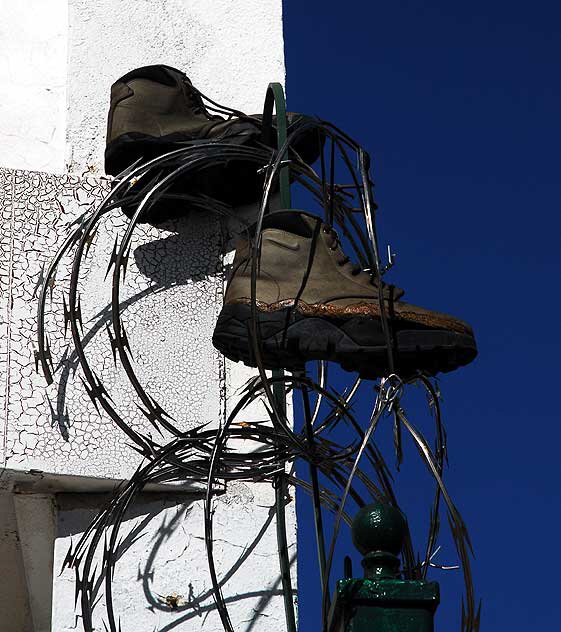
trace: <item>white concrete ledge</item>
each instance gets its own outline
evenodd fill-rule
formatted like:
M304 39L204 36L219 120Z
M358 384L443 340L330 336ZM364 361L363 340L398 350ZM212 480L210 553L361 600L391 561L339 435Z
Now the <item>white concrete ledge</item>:
M29 493L62 493L66 492L87 493L97 493L110 492L124 481L121 479L115 479L98 477L67 475L55 473L51 473L33 469L26 471L9 469L0 470L0 492ZM190 482L159 484L148 484L143 488L143 492L182 493L192 493L200 496L206 489L205 483ZM214 489L217 494L224 490L225 486L217 484Z

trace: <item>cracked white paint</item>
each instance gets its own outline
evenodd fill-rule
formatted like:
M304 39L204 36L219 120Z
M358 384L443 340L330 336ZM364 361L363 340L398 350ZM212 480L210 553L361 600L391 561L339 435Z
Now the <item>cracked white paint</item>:
M42 469L56 473L120 476L133 470L136 462L109 421L100 417L84 395L73 356L65 359L60 285L68 281L70 261L62 261L49 307L48 333L55 358L64 359L57 382L48 389L33 370L36 304L33 292L42 270L65 236L67 224L106 193L110 183L90 170L80 175L51 175L34 171L5 169L0 172L1 252L0 307L2 311L0 357L3 381L0 391L2 458L9 467ZM211 11L206 0L116 1L69 0L67 93L68 99L67 149L74 169L87 167L100 172L110 83L134 66L163 62L185 69L197 85L217 99L250 111L260 109L268 82L284 78L281 0L213 1ZM172 412L185 427L220 418L223 411L223 363L209 341L220 306L223 282L220 273L220 230L210 217L194 216L167 232L143 227L137 232L123 296L126 308L123 316L129 332L139 374L148 391L158 399L165 395ZM132 393L121 373L114 370L105 329L108 286L103 280L107 260L116 235L122 234L126 220L116 210L101 226L84 269L80 291L88 339L86 351L118 399L119 406L138 428L149 429L133 402ZM1 76L8 87L17 85L17 70L37 59L42 41L59 42L59 32L65 30L66 9L56 0L47 18L34 0L6 14L14 21L3 30L25 23L27 30L18 50L14 37L8 38L9 68ZM40 82L59 82L59 57L47 60L51 67ZM37 36L36 18L43 20L46 31ZM246 369L235 370L233 380L240 383ZM31 115L28 121L32 132L39 121ZM89 459L94 444L96 459Z
M99 414L85 392L76 355L71 348L69 335L64 336L63 289L68 287L72 259L63 259L57 271L55 287L47 302L47 334L55 367L55 383L47 388L43 378L35 372L37 287L41 274L67 233L69 223L89 206L100 201L109 188L109 181L90 175L82 177L0 170L0 181L5 211L1 219L0 253L7 264L0 277L3 300L5 336L0 356L0 368L4 377L2 420L3 458L6 466L16 469L38 469L58 474L123 477L131 475L139 459L109 418ZM168 231L143 225L135 232L127 273L121 296L122 317L131 346L134 367L144 387L184 429L207 423L217 424L224 412L221 396L223 361L210 342L222 297L220 250L221 229L213 216L194 215L167 225ZM116 237L122 237L127 219L116 209L101 222L81 274L80 300L84 326L85 351L91 365L111 395L120 414L137 430L150 434L154 430L137 406L138 398L119 364L115 366L106 327L110 321L111 276L104 278Z
M122 618L123 632L201 630L219 632L223 630L210 590L211 585L206 567L202 501L178 497L153 501L146 494L135 505L123 527L123 535L131 534L139 526L146 535L133 541L133 537L125 538L115 575L114 602L116 614ZM279 577L275 525L272 515L275 494L270 486L237 483L215 501L214 546L218 575L234 628L238 632L284 630L285 623ZM60 568L71 542L75 542L95 513L97 506L83 496L59 496L60 514L55 551L55 568ZM66 632L75 631L73 573L67 571L55 578L54 597L58 606L53 619L53 631ZM165 605L165 596L173 594L181 596L179 608L173 609ZM99 630L104 630L101 621L104 602L102 598L95 621ZM295 545L291 544L288 551L295 571Z
M85 393L75 355L65 355L62 288L69 280L70 260L62 261L48 306L47 330L57 372L54 384L47 388L42 377L35 373L36 287L42 269L64 238L69 221L100 200L111 184L102 174L109 87L121 74L139 66L162 62L183 69L199 88L217 101L250 112L260 112L268 82L284 80L281 0L48 0L28 0L17 4L2 2L3 18L0 28L0 255L0 430L1 464L14 471L43 470L52 482L67 476L123 478L133 473L139 458L109 418L99 415ZM238 389L253 372L240 365L225 363L210 343L223 292L221 241L228 229L211 216L194 215L161 229L143 226L136 231L122 294L123 317L138 375L144 387L185 429L207 422L216 425L235 404ZM221 629L212 601L204 545L201 501L185 495L178 501L144 498L126 524L130 528L146 517L145 534L123 554L114 583L115 601L126 630ZM123 234L126 220L116 209L103 220L83 267L80 290L87 354L115 402L116 407L136 429L151 433L151 426L136 408L137 398L122 371L115 368L106 330L110 282L103 279L115 237ZM226 582L224 589L236 631L253 632L285 629L279 582L276 536L273 519L246 561ZM226 576L269 518L274 495L269 485L237 482L216 500L215 550L220 574ZM103 501L95 495L65 495L58 515L55 569L59 569L71 537L77 538ZM76 630L73 572L54 577L53 632ZM187 603L177 611L168 610L157 595L182 594ZM291 557L295 550L295 514L293 503L286 506ZM245 419L264 419L265 410L257 405L244 413ZM30 595L19 614L29 620ZM177 519L177 530L161 529ZM13 576L22 577L13 558Z

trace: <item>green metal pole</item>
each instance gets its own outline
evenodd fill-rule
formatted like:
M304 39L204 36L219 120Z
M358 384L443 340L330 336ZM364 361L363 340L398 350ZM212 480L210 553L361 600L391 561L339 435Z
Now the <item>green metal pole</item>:
M322 512L320 498L320 490L318 472L316 465L310 461L309 466L312 489L312 496L314 511L314 519L321 585L328 586L326 575L326 563L325 544L323 528ZM307 386L303 385L301 388L304 412L304 418L306 434L307 439L310 450L313 450L314 440L312 421L312 417ZM302 377L306 373L302 371ZM327 605L329 608L329 598Z
M375 503L362 508L355 517L352 527L353 542L363 557L364 579L349 578L338 581L329 617L328 632L434 632L434 614L440 600L438 583L421 580L402 580L399 573L400 562L399 557L407 530L407 521L398 509L387 504Z
M276 114L277 144L278 149L285 143L287 136L286 103L285 102L284 91L280 83L270 83L266 94L263 117L263 125L266 131L272 129L272 118L273 104ZM289 165L285 165L280 168L279 177L280 200L282 208L287 209L291 208L291 199L289 169ZM287 157L286 153L280 158L284 161Z
M296 632L296 620L295 616L286 531L285 502L287 491L286 475L282 473L275 476L276 515L277 542L278 546L287 628L288 632ZM263 125L266 133L272 129L272 119L273 105L276 113L277 145L278 149L285 143L287 135L286 109L284 91L280 83L271 83L268 87L265 100L263 116ZM291 208L291 202L289 169L288 165L280 168L279 178L280 200L283 208ZM276 382L273 386L273 394L278 407L284 416L286 413L286 400L284 382ZM284 372L281 368L271 371L274 378L283 377Z

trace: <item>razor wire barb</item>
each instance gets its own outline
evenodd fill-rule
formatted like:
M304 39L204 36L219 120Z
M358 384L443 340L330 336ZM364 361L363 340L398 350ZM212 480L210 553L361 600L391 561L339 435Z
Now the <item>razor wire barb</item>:
M222 590L225 580L218 576L213 548L214 500L220 484L235 481L259 481L277 485L279 476L311 497L315 514L322 595L322 629L326 632L331 570L341 523L350 525L352 516L345 510L349 496L358 507L376 500L399 506L390 471L374 439L377 426L386 419L392 422L397 463L402 459L402 430L409 435L436 484L422 560L417 558L409 534L402 554L404 579L424 579L433 564L440 527L440 514L444 503L464 576L465 594L462 600L461 632L478 632L480 608L476 609L470 562L471 547L466 527L443 481L447 452L438 391L430 377L420 374L404 381L394 372L392 343L381 291L380 312L388 350L389 374L375 386L369 422L364 426L354 415L353 405L364 382L357 378L343 393L336 393L329 383L327 363L317 362L317 380L304 371L270 376L265 370L260 354L256 309L256 278L261 246L261 228L272 194L277 190L280 171L288 167L291 181L303 188L322 209L327 225L336 225L352 248L358 261L382 287L383 268L379 255L368 155L356 142L331 123L311 119L290 135L277 150L265 145L252 147L223 142L195 143L146 162L138 161L117 177L112 188L103 201L73 222L68 235L45 272L38 296L38 318L36 363L50 385L56 373L46 326L47 305L54 277L64 258L72 257L70 280L63 301L65 331L70 328L73 356L79 364L84 387L96 408L109 416L144 460L131 478L119 486L76 544L70 547L62 566L75 570L77 604L79 600L84 631L95 630L93 615L103 589L105 596L105 629L115 632L123 628L112 601L112 583L122 544L121 528L127 511L147 484L189 481L204 484L204 524L208 566L215 605L225 631L234 632ZM258 375L247 383L234 409L217 429L201 425L186 432L146 390L135 371L120 299L135 230L147 210L164 199L183 202L191 209L217 214L223 218L235 217L233 209L209 197L170 189L185 175L202 171L218 163L239 160L251 162L265 176L253 240L252 297L253 342ZM79 291L85 258L95 251L92 241L103 217L124 205L135 209L122 238L117 237L107 267L112 289L109 320L105 325L115 363L120 365L136 394L138 407L161 437L161 441L135 430L124 413L120 412L87 356L88 334L84 332ZM414 383L425 390L435 425L435 449L409 420L401 403L401 394ZM313 131L322 142L320 174L303 161L293 148L299 136ZM298 393L302 399L303 429L297 433L275 393L279 388L289 396ZM239 423L240 414L256 401L264 402L268 420ZM334 164L336 156L344 163L351 185L334 182ZM343 423L350 439L345 446L334 441L329 434ZM323 510L336 516L330 539L326 538L321 518ZM295 473L297 463L310 463L311 483ZM210 102L215 111L230 117L245 115ZM288 632L295 632L295 612L287 613ZM276 512L284 510L285 494L277 494ZM293 608L292 594L285 598L285 608ZM239 450L239 439L254 449ZM323 150L327 143L330 149L328 166ZM97 551L102 552L101 565L95 563Z

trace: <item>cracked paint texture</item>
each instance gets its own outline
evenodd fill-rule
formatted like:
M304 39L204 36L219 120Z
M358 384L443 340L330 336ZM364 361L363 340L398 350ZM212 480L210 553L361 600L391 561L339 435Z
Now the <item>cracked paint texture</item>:
M122 618L123 630L168 632L186 630L224 631L212 597L204 543L203 502L186 497L152 500L144 494L135 504L123 526L120 553L115 572L113 601L116 614ZM274 492L269 485L237 483L230 486L227 493L214 500L214 548L218 575L234 628L239 632L256 632L260 630L285 630L285 624L278 564L274 511ZM59 519L54 566L59 569L72 541L78 537L93 516L95 509L69 494L59 507ZM73 587L74 572L66 570L54 580L54 598L58 605L53 624L57 632L76 630ZM104 629L102 624L104 599L101 593L94 623L100 631ZM171 608L164 602L167 595L178 595L180 599L178 608ZM289 554L294 574L296 569L294 537L290 538ZM293 508L291 503L286 508L290 517Z
M55 383L47 388L43 377L35 372L37 288L42 272L66 235L70 221L102 199L109 188L109 180L91 175L79 176L0 170L2 235L0 245L3 265L0 280L2 319L1 367L3 379L1 395L3 464L11 468L119 478L131 474L139 460L108 416L100 415L86 394L69 333L64 336L63 289L70 281L71 257L63 258L58 267L52 294L47 300L47 335L56 368ZM121 299L122 318L131 347L135 371L146 390L185 430L204 423L217 424L223 415L223 361L211 343L213 328L220 308L223 286L220 255L221 227L212 216L196 214L158 229L142 225L135 233ZM138 409L139 400L118 361L115 365L106 328L110 318L111 273L103 280L116 238L121 238L128 220L116 209L103 219L83 264L79 287L85 351L91 367L102 380L122 417L137 430L150 435L155 430Z
M49 262L67 232L69 222L96 203L109 191L110 180L93 175L63 176L0 169L1 258L0 305L3 314L0 353L3 463L14 469L41 469L48 472L122 478L131 474L139 458L110 419L97 413L80 380L81 372L64 331L62 294L70 279L71 257L60 262L52 294L47 303L47 332L56 368L55 381L49 388L35 370L37 287L43 267ZM243 383L256 371L223 360L210 344L223 293L221 245L231 232L209 215L196 214L158 229L142 225L135 233L121 298L121 313L131 347L135 370L144 387L185 429L207 422L216 425L234 406ZM123 629L169 632L184 629L222 630L213 600L204 544L203 505L196 495L184 495L179 499L145 499L135 504L123 532L127 537L114 579L114 604L123 619ZM224 578L223 591L235 629L244 632L283 630L285 626L273 508L274 492L269 484L234 482L214 502L214 549L219 577ZM121 413L137 429L148 434L153 430L136 406L138 400L118 362L116 367L105 327L108 321L111 279L103 280L116 237L121 237L128 221L117 209L104 218L84 259L79 288L83 319L83 338L87 357ZM105 500L104 496L85 509L85 498L99 495L64 494L65 500L58 513L54 568L59 568L72 538L75 542ZM53 577L53 628L60 632L80 629L79 617L74 608L74 573L67 570ZM296 558L295 508L292 500L286 508L289 557ZM256 402L244 412L244 419L265 419L267 415L262 403ZM182 595L178 609L165 605L166 595ZM102 630L103 600L98 604L97 629ZM296 567L293 563L293 583L296 587Z
M102 175L109 88L118 76L138 66L162 62L180 68L211 98L251 113L261 111L267 83L284 80L281 0L212 0L117 0L52 0L45 19L37 20L40 0L14 8L5 20L9 59L0 75L0 138L4 140L0 154L0 180L0 438L2 464L15 469L118 478L131 474L139 459L110 419L99 414L85 393L75 355L65 351L62 287L69 282L71 259L62 259L47 307L47 332L57 372L49 388L34 367L37 297L34 293L42 271L63 239L72 219L100 201L110 185ZM254 371L222 360L211 345L212 330L221 305L223 285L219 247L222 229L212 217L197 215L159 230L142 226L136 231L122 296L122 316L130 342L136 372L146 390L185 428L209 421L215 425L236 404L238 390ZM179 500L145 498L132 508L125 530L144 529L137 539L128 539L113 583L116 608L123 616L123 631L222 630L212 599L203 539L202 502L184 494ZM284 630L283 598L280 594L275 526L269 511L274 502L272 489L264 483L230 483L225 495L215 499L215 551L234 628L242 632ZM82 268L80 288L86 355L123 416L139 431L154 432L136 405L138 398L121 370L115 368L106 329L111 279L103 281L115 238L123 235L126 219L114 210L102 222ZM57 574L70 542L78 537L106 499L95 494L61 494L55 554L53 631L80 630L80 618L74 607L74 573ZM294 502L286 507L291 559L296 552ZM12 27L14 13L40 30L31 37ZM160 595L181 594L185 602L173 611L162 603ZM246 412L245 419L264 419L267 413L256 403ZM13 72L22 59L31 70ZM14 85L24 77L28 85Z

